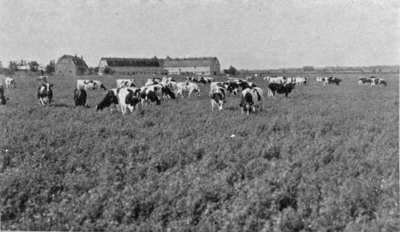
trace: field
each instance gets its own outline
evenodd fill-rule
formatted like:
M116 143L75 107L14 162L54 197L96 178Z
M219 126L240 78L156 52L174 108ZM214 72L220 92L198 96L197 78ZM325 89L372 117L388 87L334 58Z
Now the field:
M238 97L229 97L223 111L211 113L207 85L201 85L201 97L164 102L159 106L153 105L123 117L120 112L107 110L97 112L94 107L105 94L102 90L88 93L88 102L91 108L73 108L72 92L77 79L72 78L50 77L54 87L54 107L40 107L36 98L38 82L32 77L16 77L17 88L5 92L11 101L5 106L0 106L0 186L1 230L139 231L399 231L399 83L397 74L379 76L388 80L388 87L357 86L356 75L336 75L344 79L342 85L323 87L312 78L307 86L296 87L289 97L265 98L264 111L248 116L240 114ZM107 87L115 87L115 80L109 77L92 77L103 81ZM254 81L265 89L266 82Z

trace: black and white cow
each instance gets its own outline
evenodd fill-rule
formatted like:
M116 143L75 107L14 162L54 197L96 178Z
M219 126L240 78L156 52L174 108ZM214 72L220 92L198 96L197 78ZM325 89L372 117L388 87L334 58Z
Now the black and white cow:
M92 90L100 89L101 88L105 90L107 90L107 89L104 84L100 81L96 80L84 80L80 79L78 80L77 81L77 89Z
M371 85L373 80L370 78L362 77L364 78L360 78L358 81L358 85L361 85L366 84Z
M134 87L136 86L135 81L134 79L117 79L116 82L116 88L129 87Z
M200 90L199 86L195 83L186 81L187 82L178 82L176 85L176 96L180 96L183 97L183 93L186 92L187 92L188 95L187 95L189 99L195 92L199 97L200 95Z
M223 104L225 103L226 95L226 90L223 83L221 82L212 82L210 85L210 89L209 96L211 99L211 111L213 112L215 106L218 106L218 109L221 110L223 109Z
M41 105L50 105L53 97L53 92L52 90L53 84L47 83L42 83L39 87L37 92L37 96Z
M146 84L145 82L145 86L155 85L161 83L162 81L162 79L158 78L152 78L150 79L151 78L147 79Z
M340 83L342 80L338 78L331 76L329 77L324 77L322 78L323 86L326 86L328 84L333 84L340 85Z
M285 94L286 98L290 92L294 89L295 85L295 83L279 84L281 83L270 83L268 86L268 96L274 96L276 93L281 94Z
M373 80L372 78L371 86L381 85L386 86L387 86L387 83L384 79L380 78L374 78Z
M142 107L146 104L151 104L149 103L154 102L158 105L162 104L161 103L161 100L163 95L162 90L163 90L163 86L159 84L154 84L152 85L144 86L140 88L140 95Z
M83 89L74 89L74 98L75 106L84 106L86 105L87 95L86 91Z
M0 84L0 105L5 105L7 102L8 98L5 97L4 93L4 89L3 85Z
M117 88L113 88L113 89L108 90L106 94L102 100L101 101L101 102L96 105L96 110L102 110L107 107L108 107L113 104L118 105L118 90Z
M246 112L248 116L251 111L255 112L257 107L261 110L262 110L263 98L263 93L262 89L258 87L253 87L255 88L247 88L243 90L242 91L241 99L240 103L241 111L242 113Z
M5 80L6 89L7 88L15 88L16 86L16 84L15 79L14 79L10 77L6 77Z
M250 88L255 87L257 86L253 83L246 80L236 79L229 79L229 80L225 82L225 86L228 92L235 95L237 94L239 90L243 90L247 88Z

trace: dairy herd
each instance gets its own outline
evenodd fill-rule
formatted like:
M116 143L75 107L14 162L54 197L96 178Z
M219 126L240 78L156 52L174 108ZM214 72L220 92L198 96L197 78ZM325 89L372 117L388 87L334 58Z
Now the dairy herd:
M87 95L87 91L101 89L107 92L102 99L96 106L96 110L101 110L112 105L118 106L123 115L128 112L132 112L138 107L142 108L153 103L160 105L163 101L172 100L186 96L189 98L202 95L198 84L209 85L209 89L208 96L211 102L211 111L217 110L222 110L228 96L233 95L239 95L241 112L248 114L251 112L261 111L264 97L263 89L251 82L249 78L242 79L238 78L229 78L224 81L216 81L211 77L187 77L185 81L179 82L170 77L166 77L159 78L148 78L144 86L138 87L134 79L117 79L115 88L107 89L105 85L100 81L96 80L77 80L76 87L73 92L73 97L75 106L86 106ZM268 76L263 78L267 83L267 96L271 97L281 93L287 97L296 86L307 85L309 78L301 77L282 77L284 76L270 77ZM53 98L53 84L49 83L47 76L41 76L37 79L42 82L37 89L37 97L41 105L51 105ZM358 79L358 85L364 85L375 86L379 85L386 86L387 82L383 79L372 76ZM324 86L329 84L340 85L342 79L332 77L317 77L316 81ZM0 104L4 105L9 99L4 94L3 80L0 83ZM5 88L16 88L16 83L13 78L7 77L4 78Z

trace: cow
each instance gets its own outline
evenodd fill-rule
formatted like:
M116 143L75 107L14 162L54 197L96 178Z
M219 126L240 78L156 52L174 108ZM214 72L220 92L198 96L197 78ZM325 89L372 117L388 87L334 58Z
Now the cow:
M298 85L306 85L307 83L307 78L303 77L295 77L295 84Z
M329 77L324 77L322 78L323 86L326 86L328 84L334 84L339 85L342 80L338 78L331 76Z
M286 98L290 92L294 89L295 85L294 83L281 84L275 83L270 83L268 86L268 96L274 96L276 93L281 94L285 94Z
M84 106L86 105L87 95L86 91L83 89L74 89L74 98L75 106Z
M48 76L39 76L37 79L38 81L47 82L48 82Z
M360 78L358 81L358 85L366 84L371 85L372 85L373 80L370 78L362 77L364 78Z
M100 110L104 109L104 108L109 106L112 104L118 105L118 90L117 88L113 88L113 89L108 90L106 94L102 100L101 102L96 105L96 109L97 111Z
M190 82L178 82L176 85L176 96L182 96L183 98L183 93L186 92L188 93L188 98L190 98L191 97L193 93L197 93L198 96L200 96L200 89L196 83Z
M276 77L270 77L267 79L269 83L276 83L281 84L286 83L286 77L280 76Z
M255 112L256 108L260 108L260 112L262 110L263 98L263 92L260 87L256 87L252 88L247 88L243 90L242 89L242 94L240 103L241 111L242 113L246 112L248 116L251 111Z
M78 79L77 82L77 89L91 90L95 90L101 88L106 91L107 89L104 84L100 81L96 80L86 80Z
M5 97L4 92L4 88L2 84L0 82L0 105L5 105L9 99Z
M50 105L53 97L53 92L52 90L53 84L47 83L42 83L39 87L37 92L37 96L41 105L43 106L48 104L49 105Z
M154 84L152 85L144 86L140 88L140 96L142 107L147 103L148 104L152 103L150 102L154 102L158 105L162 104L161 103L162 93L163 86L159 84Z
M116 88L129 87L136 87L135 80L133 79L117 79L116 82Z
M158 78L152 78L150 79L151 78L147 79L146 84L145 82L145 86L155 85L160 83L161 81L162 83L162 79Z
M374 78L373 80L372 78L371 86L381 85L386 86L387 86L387 83L384 79L380 78Z
M127 108L131 113L135 109L136 105L140 103L140 90L139 88L131 87L124 87L117 90L117 96L121 111L123 115L127 112Z
M6 88L14 88L16 87L16 83L14 79L9 77L6 77L5 80L5 84Z
M211 110L213 113L215 105L216 107L217 105L220 112L223 108L223 104L225 103L226 92L226 89L220 85L216 82L212 82L210 86L210 91L209 96L211 99Z
M233 93L235 96L239 90L243 90L246 88L256 87L257 86L253 83L245 80L238 79L234 80L235 79L231 79L226 82L225 83L225 87L228 91L229 93Z
M204 84L207 84L208 82L208 84L214 81L214 78L210 77L201 77L201 78L200 82Z

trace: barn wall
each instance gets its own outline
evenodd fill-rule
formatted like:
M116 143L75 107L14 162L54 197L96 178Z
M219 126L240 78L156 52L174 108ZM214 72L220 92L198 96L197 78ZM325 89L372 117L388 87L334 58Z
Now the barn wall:
M194 66L195 67L168 67L164 68L169 71L167 72L170 74L178 74L186 72L202 74L208 75L211 74L210 71L210 67L208 66L202 66L198 67Z
M110 67L110 68L116 72L114 74L122 75L126 75L145 74L162 74L164 71L165 70L161 67Z
M65 76L75 76L76 74L76 67L72 59L65 58L60 60L59 60L55 66L55 73L56 75Z

